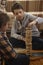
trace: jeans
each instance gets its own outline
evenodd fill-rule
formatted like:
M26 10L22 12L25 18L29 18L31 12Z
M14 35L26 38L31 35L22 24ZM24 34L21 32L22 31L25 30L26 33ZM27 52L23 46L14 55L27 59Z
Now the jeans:
M15 49L16 48L26 48L26 46L25 41L16 39L12 37L10 37L9 40Z
M37 50L43 50L43 39L42 39L39 37L37 37L33 36L32 39L32 49Z
M21 54L20 53L16 59L12 58L11 57L8 61L7 59L5 65L29 65L30 61L30 59L29 55Z

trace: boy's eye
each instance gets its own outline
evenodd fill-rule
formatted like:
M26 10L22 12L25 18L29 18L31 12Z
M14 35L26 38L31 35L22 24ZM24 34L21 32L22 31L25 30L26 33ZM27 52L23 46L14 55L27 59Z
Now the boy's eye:
M20 11L16 13L14 14L17 15L21 13L21 11Z
M18 12L21 13L21 12L22 11Z
M18 13L15 14L18 15Z

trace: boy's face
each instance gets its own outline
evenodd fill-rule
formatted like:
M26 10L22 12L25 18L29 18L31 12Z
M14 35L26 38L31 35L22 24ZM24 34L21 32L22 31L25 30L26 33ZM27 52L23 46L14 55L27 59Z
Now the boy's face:
M16 15L17 20L22 20L24 16L24 12L23 9L15 9L14 12L15 17Z
M1 30L4 32L6 32L7 29L8 31L8 21L6 24L1 26Z

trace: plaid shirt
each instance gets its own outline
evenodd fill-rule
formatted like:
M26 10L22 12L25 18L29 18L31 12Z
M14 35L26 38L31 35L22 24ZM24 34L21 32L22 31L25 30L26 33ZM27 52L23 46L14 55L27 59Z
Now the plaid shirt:
M16 58L17 55L11 44L8 39L7 36L5 36L1 31L0 34L0 55L2 55L5 59Z

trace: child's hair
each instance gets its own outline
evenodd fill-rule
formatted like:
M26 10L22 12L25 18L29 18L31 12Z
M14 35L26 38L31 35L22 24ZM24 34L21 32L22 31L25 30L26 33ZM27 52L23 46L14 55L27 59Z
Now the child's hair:
M14 10L17 9L23 9L22 5L19 3L14 3L11 10L12 10L12 11L14 14Z
M1 27L1 26L6 24L10 19L8 15L7 14L0 11L0 29Z

